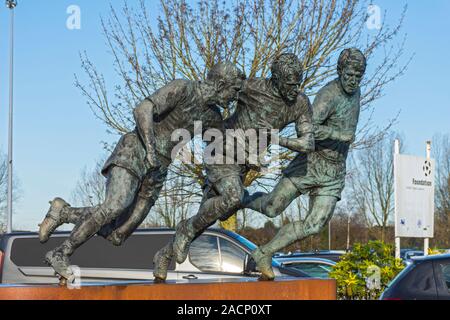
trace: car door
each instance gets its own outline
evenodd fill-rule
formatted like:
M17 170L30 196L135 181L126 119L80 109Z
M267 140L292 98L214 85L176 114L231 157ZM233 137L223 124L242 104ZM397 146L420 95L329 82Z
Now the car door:
M244 276L244 270L245 258L247 254L243 249L228 239L223 237L211 234L204 234L199 237L191 244L188 259L182 264L177 267L178 275L179 280L197 280L224 278L239 278Z
M439 300L450 300L450 259L443 259L434 261L434 272L435 276L438 295Z

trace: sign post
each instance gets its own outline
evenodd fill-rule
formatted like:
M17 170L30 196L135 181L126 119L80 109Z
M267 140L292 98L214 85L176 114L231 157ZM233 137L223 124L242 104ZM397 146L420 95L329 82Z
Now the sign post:
M434 235L434 201L435 183L434 178L435 162L431 157L431 142L427 142L427 157L425 158L400 154L399 149L400 143L397 139L395 143L394 161L395 213L396 258L400 257L400 237L420 238L424 238L424 254L428 254L429 241Z
M397 198L396 195L394 198L395 216L395 257L400 260L401 241L400 237L397 234L397 215L398 215L397 210L398 206L397 203ZM397 138L395 141L394 152L394 158L395 156L400 154L400 142ZM396 166L396 162L394 160L394 185L396 189L397 184L396 180L397 176L396 174L397 170Z
M427 160L431 161L431 141L427 141L426 156ZM428 256L429 248L429 238L425 238L424 241L424 255L427 256ZM434 217L434 212L433 215Z

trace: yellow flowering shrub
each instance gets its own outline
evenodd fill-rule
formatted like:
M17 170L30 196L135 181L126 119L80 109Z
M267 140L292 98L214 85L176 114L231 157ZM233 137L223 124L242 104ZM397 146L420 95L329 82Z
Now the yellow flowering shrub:
M444 254L448 252L445 250L434 248L435 249L429 248L428 251L428 255L435 255Z
M389 283L404 267L400 259L394 258L394 246L379 241L371 241L367 244L355 244L352 251L344 255L338 263L333 268L330 277L336 279L338 290L338 298L348 300L361 300L378 299L381 294Z

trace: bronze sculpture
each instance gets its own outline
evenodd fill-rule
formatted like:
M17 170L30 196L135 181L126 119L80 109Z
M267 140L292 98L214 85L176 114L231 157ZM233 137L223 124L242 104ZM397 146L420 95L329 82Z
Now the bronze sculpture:
M237 108L234 114L226 120L225 128L235 130L240 129L245 130L253 128L262 129L277 129L281 130L291 123L295 123L299 138L283 140L282 145L289 148L293 145L305 152L312 151L314 147L313 130L311 119L311 106L308 97L300 92L300 84L302 76L302 66L297 56L293 54L282 54L272 63L272 77L267 79L248 79L239 94ZM173 255L178 263L182 263L186 259L190 243L207 228L219 220L225 220L232 214L241 207L244 197L243 177L249 169L247 165L236 164L214 164L206 166L208 185L204 199L197 214L191 218L179 223L173 242L165 246L155 257L154 262L155 268L154 272L155 278L159 281L165 281L168 263Z
M315 152L307 154L300 152L284 171L282 178L270 194L258 193L247 197L244 202L244 207L253 209L273 218L279 215L288 207L291 202L302 194L309 194L310 199L309 212L305 220L291 223L281 228L275 237L267 244L259 248L253 253L253 257L262 275L262 280L272 280L274 276L271 265L273 254L296 241L318 233L324 228L333 215L336 204L340 199L345 184L346 166L346 159L351 144L354 140L360 112L360 84L366 68L366 60L362 52L357 49L351 48L343 51L339 57L338 66L338 78L325 85L318 93L313 104L313 115L314 133L316 142Z
M171 152L177 142L171 141L171 132L182 127L192 133L194 132L194 121L201 121L205 129L212 128L222 128L223 122L218 105L228 104L235 99L245 77L241 71L231 63L219 63L210 70L206 81L198 82L183 80L176 80L165 86L143 101L134 111L137 129L123 136L110 157L106 162L102 172L107 177L106 188L106 200L97 207L75 208L68 205L63 199L57 198L51 202L51 206L44 220L40 225L39 233L41 242L46 242L53 231L63 223L74 223L75 227L70 236L61 246L47 253L45 260L53 268L60 277L71 280L73 276L70 266L69 258L77 248L98 232L119 246L141 223L157 199L167 174L167 169L171 162ZM114 220L128 214L128 218L122 225L116 226Z
M248 79L231 63L220 63L212 68L205 82L199 83L183 80L173 81L142 102L134 111L137 129L122 137L102 170L107 180L106 201L97 207L73 208L61 198L53 199L50 209L40 227L40 241L46 242L55 229L63 223L72 223L76 225L70 237L59 247L46 254L46 261L63 278L72 280L69 258L78 247L97 233L103 236L116 245L121 245L142 222L156 201L166 177L175 143L170 140L172 132L182 128L194 133L194 121L201 121L205 130L213 128L223 133L227 142L226 130L269 129L281 130L290 124L295 124L298 138L279 138L279 145L299 153L284 171L281 179L270 194L258 193L249 196L243 185L243 176L253 167L248 163L205 163L207 178L204 197L197 215L179 223L173 240L156 254L154 260L156 281L164 281L167 275L167 268L173 257L180 264L186 259L190 243L217 220L225 220L241 208L250 208L272 218L282 213L294 199L303 194L310 194L310 211L304 222L298 221L285 225L269 243L257 249L252 255L262 275L261 280L272 280L274 276L271 265L273 254L290 244L320 231L331 218L345 184L346 159L351 144L354 140L360 111L360 84L366 68L366 59L360 50L352 48L342 51L338 61L338 78L330 82L319 91L312 107L307 96L301 92L302 67L298 57L293 54L282 54L273 61L271 78L265 79ZM217 105L225 105L237 99L237 110L224 121Z

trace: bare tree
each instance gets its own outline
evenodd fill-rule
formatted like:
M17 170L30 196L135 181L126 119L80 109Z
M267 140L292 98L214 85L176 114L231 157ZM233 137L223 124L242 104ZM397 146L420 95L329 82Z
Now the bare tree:
M435 135L433 139L433 151L436 162L436 208L438 215L446 215L450 214L450 137L447 133L446 135Z
M181 220L185 220L190 216L195 213L201 198L201 189L199 188L197 183L193 183L191 179L183 176L179 176L170 171L169 176L153 209L148 218L144 221L144 225L149 226L164 226L174 228Z
M450 231L450 136L447 134L443 135L439 134L433 137L433 152L436 163L436 178L435 201L435 217L436 221L435 236L434 242L436 246L443 247L450 247L450 241L449 237Z
M377 226L381 231L381 240L385 241L386 230L391 221L392 215L394 208L394 185L393 162L393 143L397 137L395 133L389 133L380 141L365 149L356 151L351 155L349 163L350 164L347 187L347 201L352 202L357 214L362 214L368 226Z
M7 158L0 150L0 233L5 232L6 230L6 223L5 218L7 206L8 178L8 165ZM17 203L20 199L21 193L20 187L20 183L16 175L13 182L13 203Z
M395 120L389 121L383 129L373 124L371 115L375 112L372 102L381 97L386 86L405 72L409 59L403 60L404 37L399 33L407 7L394 27L383 23L377 31L368 31L366 27L368 0L237 0L232 3L216 0L199 0L195 6L184 0L165 0L160 2L160 11L155 15L147 9L145 1L141 0L135 8L125 1L121 10L111 6L110 17L102 18L101 23L106 42L120 83L108 84L102 74L84 52L81 56L82 67L87 77L85 83L76 77L76 85L87 98L87 102L96 117L102 121L110 133L123 134L134 128L132 110L138 102L161 86L176 78L203 80L209 68L217 62L227 60L235 63L244 69L249 77L266 76L270 73L270 63L280 52L289 51L295 53L302 59L305 71L302 86L307 94L314 95L316 91L335 76L337 56L342 49L351 46L359 46L367 56L370 68L363 84L362 103L366 121L360 125L356 147L368 146L379 140ZM202 165L181 165L176 168L178 174L188 175L201 184L204 180ZM262 177L259 173L251 171L245 180L246 187ZM289 151L284 156L293 156ZM224 110L225 117L230 110Z
M72 199L74 203L80 206L87 206L87 207L99 205L101 203L105 200L106 182L105 177L101 174L101 170L105 161L104 155L100 160L97 161L93 169L86 167L83 170L75 188L72 193Z
M7 194L7 161L6 157L2 154L0 154L0 211L3 215L5 208L6 210Z
M394 28L384 25L374 34L365 32L368 2L356 0L331 1L325 2L318 0L285 1L273 0L239 0L232 4L216 0L212 1L201 0L193 8L184 0L161 1L159 16L152 16L142 0L138 8L130 7L126 1L120 12L111 6L111 15L101 21L108 48L112 54L115 69L123 83L114 87L114 96L110 96L105 80L94 64L86 55L82 55L82 66L88 77L87 85L77 81L77 85L85 95L95 115L116 133L125 133L134 127L131 111L137 103L161 86L178 77L203 81L209 68L216 62L226 60L232 61L246 70L249 77L268 75L271 60L283 51L291 51L299 55L303 62L305 71L303 87L310 95L335 76L336 56L344 47L360 45L370 61L375 57L382 61L372 66L364 84L363 104L367 112L372 102L381 96L385 86L405 71L406 65L398 65L403 52L402 41L397 49L393 41L399 34L404 14ZM363 137L372 136L370 129ZM152 19L158 19L156 25Z
M0 234L4 233L6 230L6 226L4 218L5 209L7 196L7 162L4 156L0 154Z

